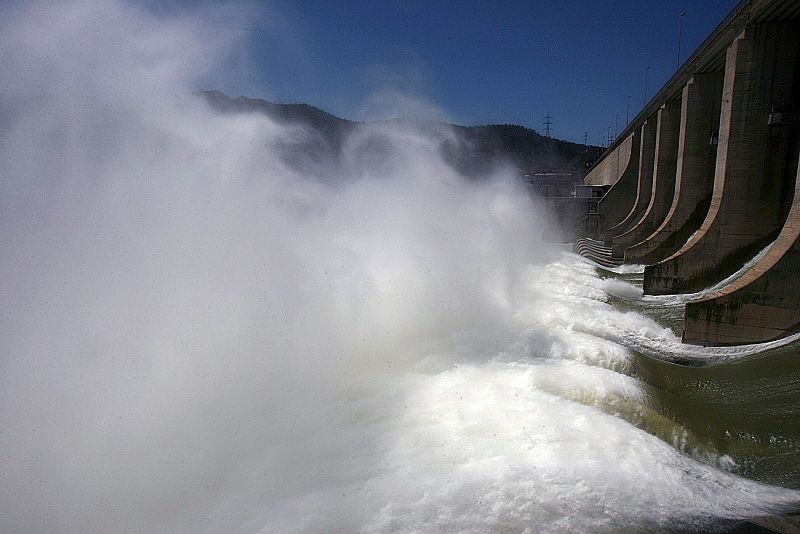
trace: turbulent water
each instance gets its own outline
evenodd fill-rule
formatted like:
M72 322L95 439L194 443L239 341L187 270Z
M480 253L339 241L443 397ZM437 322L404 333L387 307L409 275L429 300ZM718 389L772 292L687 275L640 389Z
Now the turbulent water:
M799 359L795 345L705 351L680 344L680 302L642 298L635 273L613 274L541 239L542 211L510 170L477 179L465 179L443 161L429 134L397 125L365 124L346 141L334 178L300 172L278 149L311 134L257 115L219 115L191 95L192 85L225 60L229 37L216 25L236 16L218 12L188 19L116 2L49 2L18 7L0 22L0 61L7 75L0 78L0 397L0 529L4 532L584 532L725 529L748 517L794 512L800 500Z

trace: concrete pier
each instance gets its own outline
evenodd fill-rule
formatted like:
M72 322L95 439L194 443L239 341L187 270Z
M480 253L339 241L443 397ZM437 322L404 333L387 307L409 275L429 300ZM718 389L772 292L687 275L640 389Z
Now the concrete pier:
M650 294L688 293L698 291L732 274L778 235L791 200L786 193L788 177L779 163L787 157L789 124L781 123L769 124L771 110L786 106L791 100L795 71L780 67L777 55L796 59L800 34L795 23L774 23L749 27L727 49L714 188L708 213L701 227L683 248L665 260L645 269L644 290Z
M768 341L800 331L800 174L795 183L794 200L785 224L779 236L759 262L743 276L721 290L696 301L687 304L683 338L684 342L705 345L730 345Z
M676 172L676 161L680 128L681 100L669 100L658 110L657 117L654 162L652 174L650 201L638 222L626 232L615 237L612 242L613 255L619 257L624 256L624 251L626 247L634 245L651 234L654 229L663 221L670 207L674 192Z
M636 191L638 186L638 175L639 145L640 135L638 131L631 134L594 168L585 179L585 183L595 185L614 184L598 204L598 214L600 230L600 235L594 237L605 241L607 229L618 224L626 217L634 203Z
M645 264L643 287L646 294L695 293L723 281L722 289L686 305L684 341L704 345L729 345L765 341L800 331L800 149L800 3L795 0L743 0L643 108L585 178L586 185L613 183L607 198L600 201L597 232L575 250L585 255L598 257L604 262Z
M640 134L637 189L634 204L626 217L618 224L608 229L608 235L612 238L625 232L638 223L650 203L653 189L652 184L657 126L657 117L652 117L645 121L640 130Z
M650 235L637 244L626 248L624 255L626 263L646 265L656 263L677 252L702 223L708 210L713 186L722 91L723 72L696 74L682 90L681 120L678 147L676 177L673 197L669 212L659 227Z

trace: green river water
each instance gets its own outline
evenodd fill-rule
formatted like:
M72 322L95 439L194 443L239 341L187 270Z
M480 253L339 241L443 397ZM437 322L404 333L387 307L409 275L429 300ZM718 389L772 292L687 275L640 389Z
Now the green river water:
M644 383L652 413L633 423L698 459L730 459L729 470L756 481L789 488L800 488L800 346L795 343L783 347L770 349L746 358L702 364L692 362L683 364L655 358L634 350L634 363L629 372ZM621 309L630 309L648 315L680 336L683 324L683 306L662 306L612 297L613 304ZM641 287L641 274L621 275L605 273Z

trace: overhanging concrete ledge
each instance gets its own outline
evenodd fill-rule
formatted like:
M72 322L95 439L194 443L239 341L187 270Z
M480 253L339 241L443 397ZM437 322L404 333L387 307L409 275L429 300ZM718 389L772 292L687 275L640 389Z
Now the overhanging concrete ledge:
M771 341L787 336L800 330L800 167L799 163L794 200L789 215L778 237L761 260L743 276L719 291L686 305L683 340L687 343L719 346Z

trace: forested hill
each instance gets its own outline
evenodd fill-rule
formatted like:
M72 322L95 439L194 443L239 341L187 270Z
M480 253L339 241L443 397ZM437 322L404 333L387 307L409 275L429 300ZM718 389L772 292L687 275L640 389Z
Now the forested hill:
M398 120L392 122L411 124L424 131L429 131L439 142L443 156L461 171L469 175L475 175L486 172L504 162L511 162L522 174L549 173L571 173L577 177L582 176L602 152L604 148L584 145L542 136L534 130L519 125L497 124L478 126L464 126L425 121ZM232 98L218 91L204 91L199 94L206 99L212 107L220 111L232 113L256 111L262 113L281 123L302 125L319 135L310 136L304 144L288 147L291 157L308 163L309 159L318 163L337 159L347 135L361 123L341 118L308 104L279 104L260 99L241 97ZM457 141L441 132L451 129L459 134Z

